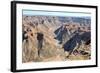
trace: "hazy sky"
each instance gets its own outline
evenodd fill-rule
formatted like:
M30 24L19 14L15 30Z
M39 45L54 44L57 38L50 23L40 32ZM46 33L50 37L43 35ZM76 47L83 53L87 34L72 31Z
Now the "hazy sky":
M56 12L52 11L54 12L50 11L41 11L27 10L23 10L23 15L34 16L38 15L49 16L63 16L61 17L65 16L64 17L68 16L75 17L83 17L90 18L91 17L91 13L86 13L80 12L82 13L78 12L66 12L54 11Z

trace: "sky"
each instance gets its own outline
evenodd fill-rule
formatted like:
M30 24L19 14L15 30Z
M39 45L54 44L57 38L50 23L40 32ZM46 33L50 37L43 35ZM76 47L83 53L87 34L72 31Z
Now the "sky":
M44 11L36 10L38 11L34 10L36 11L32 10L23 10L23 15L34 16L40 16L38 15L43 16L63 16L61 17L65 16L64 17L68 16L73 17L81 17L90 18L91 17L91 13L87 13L79 12L68 12L54 11Z

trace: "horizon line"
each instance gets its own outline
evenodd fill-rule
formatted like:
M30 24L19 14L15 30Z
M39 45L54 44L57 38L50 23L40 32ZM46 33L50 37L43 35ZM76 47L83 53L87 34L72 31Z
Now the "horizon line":
M90 18L91 17L91 13L83 12L76 12L62 11L53 11L39 10L28 10L24 9L23 11L22 9L22 15L35 16L57 16L64 17L68 16L73 17L81 17L84 18L82 17L86 18Z

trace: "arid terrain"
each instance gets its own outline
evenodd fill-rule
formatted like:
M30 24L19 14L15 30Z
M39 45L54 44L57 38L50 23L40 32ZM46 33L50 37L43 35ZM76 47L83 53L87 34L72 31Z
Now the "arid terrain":
M74 17L65 17L49 16L27 16L23 15L23 19L22 28L23 32L26 31L25 37L27 35L28 38L26 39L23 38L22 44L22 61L23 63L32 62L40 62L57 61L63 61L72 60L70 61L77 60L87 60L91 59L91 42L90 44L91 38L91 33L90 29L91 21L90 19ZM37 38L37 34L38 32L42 32L44 34L43 45L42 49L40 51L40 56L38 56L38 52L37 43L38 43ZM62 26L66 27L66 29L68 29L71 35L68 37L66 37L67 35L66 31L64 34L66 35L66 36L62 38L62 34L60 30L62 29ZM66 47L67 46L69 46L69 48L67 48L68 50L72 45L73 44L74 44L74 46L72 51L70 55L69 53L70 52L66 50ZM78 35L78 36L82 38L78 38L76 34L76 30L79 30ZM69 41L73 41L73 43L71 44L70 43L68 44ZM62 42L63 43L60 43L61 39L63 39ZM76 40L74 41L73 40L74 38ZM77 43L77 39L79 40ZM88 41L89 39L89 43Z

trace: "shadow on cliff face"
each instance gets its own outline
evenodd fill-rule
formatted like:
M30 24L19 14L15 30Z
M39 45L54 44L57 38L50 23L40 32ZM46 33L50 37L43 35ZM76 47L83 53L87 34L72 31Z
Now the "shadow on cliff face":
M68 29L66 29L66 28L62 26L60 27L56 30L54 32L56 35L55 40L56 38L59 42L59 44L62 44L64 41L64 43L69 40L70 36L69 32L68 34Z
M77 42L80 46L81 42L81 35L78 34L80 33L76 33L73 37L64 44L63 47L65 51L70 51L74 49L77 45Z
M59 27L58 29L53 32L56 34L55 40L56 39L59 41L61 41L62 36L61 29L63 27Z
M89 41L90 40L91 42L91 32L85 32L87 31L82 32L78 31L78 33L76 29L76 32L72 33L73 35L73 36L68 34L68 31L64 30L63 32L62 30L62 26L60 27L56 30L55 31L54 33L56 34L55 40L56 38L59 42L63 42L62 39L65 39L66 42L63 44L62 45L64 49L64 51L68 51L69 52L73 50L77 45L78 43L78 49L79 47L82 43L82 42L86 42L85 43ZM66 35L66 37L63 37L63 35ZM66 29L67 29L67 28L66 27ZM64 33L64 31L65 31L65 32ZM69 32L70 32L70 31L69 30ZM68 39L69 39L69 40L68 41Z

